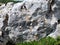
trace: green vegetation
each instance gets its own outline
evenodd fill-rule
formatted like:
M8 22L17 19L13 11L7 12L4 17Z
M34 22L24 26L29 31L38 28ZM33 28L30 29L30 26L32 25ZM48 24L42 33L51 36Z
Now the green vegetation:
M16 1L12 0L0 0L0 3L4 3L13 2L22 2L19 0L14 0Z
M13 1L14 0L0 0L0 3L5 3Z
M18 43L15 45L60 45L60 37L59 37L55 39L51 37L47 37L43 38L38 41L34 41L28 42Z

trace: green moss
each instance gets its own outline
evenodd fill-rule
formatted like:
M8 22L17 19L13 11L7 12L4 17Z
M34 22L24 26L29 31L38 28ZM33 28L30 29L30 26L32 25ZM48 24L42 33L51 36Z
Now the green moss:
M17 2L23 2L21 1L15 0L17 1L11 0L0 0L0 3L5 3L12 2L16 3Z
M58 42L54 43L54 45L60 45L60 41L56 41Z
M57 45L57 40L53 39L55 38L48 37L44 37L46 38L42 38L42 39L38 41L34 41L21 43L17 43L16 45L55 45L55 42Z
M55 39L58 41L60 41L60 36L59 36Z
M13 1L14 0L0 0L1 3L5 3Z
M55 45L53 44L57 41L56 40L50 37L46 37L48 38L43 38L39 41L39 45Z

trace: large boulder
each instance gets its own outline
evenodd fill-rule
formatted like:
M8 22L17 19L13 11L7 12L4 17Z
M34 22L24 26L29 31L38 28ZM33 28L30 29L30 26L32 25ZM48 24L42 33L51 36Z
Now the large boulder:
M52 1L53 0L49 1L51 0L25 0L22 2L15 3L11 2L7 3L6 5L4 4L0 6L0 21L1 19L0 24L1 24L0 28L1 34L2 32L1 37L3 39L0 39L4 42L6 39L6 43L9 39L11 39L16 42L18 42L22 41L20 42L24 41L28 41L32 40L30 41L37 40L38 40L44 37L49 35L51 33L55 31L57 23L57 21L59 18L58 19L56 15L55 17L55 12L53 14L53 9L55 11L53 7L52 9L53 6L51 5Z

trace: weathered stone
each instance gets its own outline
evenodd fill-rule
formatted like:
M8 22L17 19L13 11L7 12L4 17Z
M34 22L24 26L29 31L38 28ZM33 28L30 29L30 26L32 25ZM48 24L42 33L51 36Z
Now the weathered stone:
M57 27L56 29L56 25L58 24L59 16L60 18L59 13L60 15L59 10L60 12L59 7L60 4L58 3L56 3L60 1L57 0L57 2L55 0L55 2L51 0L24 0L24 1L20 3L20 2L14 4L13 2L10 2L5 5L5 4L1 6L0 7L0 22L1 26L0 24L0 29L2 33L1 39L2 37L4 43L4 40L8 40L6 42L10 39L9 38L16 42L23 41L38 40L46 36L47 36L52 33L56 31ZM54 4L51 3L54 2Z

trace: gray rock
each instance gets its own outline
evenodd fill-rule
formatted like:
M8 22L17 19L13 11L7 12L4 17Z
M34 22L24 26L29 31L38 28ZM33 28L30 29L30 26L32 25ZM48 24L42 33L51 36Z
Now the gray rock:
M24 41L29 41L32 40L30 41L37 40L38 40L46 36L47 36L53 32L57 31L56 30L56 26L58 22L60 15L59 17L60 12L59 14L60 9L59 11L59 6L60 4L58 3L57 2L60 2L57 0L58 1L52 5L51 2L52 4L52 0L51 1L49 0L26 0L22 2L20 4L20 2L13 4L15 3L11 2L7 3L7 5L4 5L0 6L0 21L1 19L0 24L1 24L0 29L2 33L2 36L1 36L4 40L2 41L6 40L6 36L7 38L7 42L10 38L11 39L16 42L17 42L21 41L19 42ZM53 6L56 4L57 6L58 7Z

